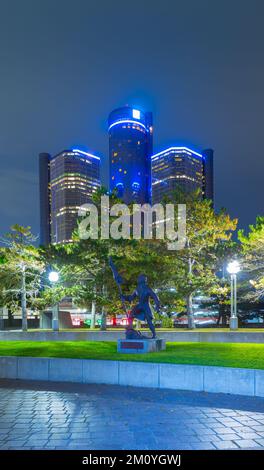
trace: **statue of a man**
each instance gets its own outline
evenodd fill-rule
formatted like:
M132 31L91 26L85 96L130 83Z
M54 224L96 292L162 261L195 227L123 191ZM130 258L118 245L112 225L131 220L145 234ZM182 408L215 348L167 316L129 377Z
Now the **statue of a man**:
M132 327L133 319L135 318L139 320L147 322L148 326L152 333L152 338L156 337L155 327L153 323L153 316L150 305L149 301L151 297L155 303L157 313L160 309L160 302L158 297L153 290L149 287L147 283L147 279L146 275L142 274L138 276L137 287L134 292L130 295L122 295L121 298L124 301L132 302L137 297L139 301L132 309L129 315L128 320L129 326Z

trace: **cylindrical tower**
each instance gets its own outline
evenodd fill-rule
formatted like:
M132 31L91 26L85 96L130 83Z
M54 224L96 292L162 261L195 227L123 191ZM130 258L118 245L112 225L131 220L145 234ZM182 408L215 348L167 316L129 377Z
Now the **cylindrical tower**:
M127 106L115 110L110 113L108 122L109 126L110 180L110 191L116 189L119 197L127 204L134 202L142 204L150 201L151 171L151 167L150 160L152 152L152 113L145 113L139 110Z

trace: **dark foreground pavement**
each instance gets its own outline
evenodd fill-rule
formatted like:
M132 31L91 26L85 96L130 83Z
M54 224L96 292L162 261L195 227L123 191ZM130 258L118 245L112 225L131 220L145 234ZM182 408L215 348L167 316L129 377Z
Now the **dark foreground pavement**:
M181 391L149 389L103 385L71 384L6 380L0 380L0 449L80 449L84 450L113 449L165 450L204 449L264 449L264 399L256 398L219 394L211 394Z

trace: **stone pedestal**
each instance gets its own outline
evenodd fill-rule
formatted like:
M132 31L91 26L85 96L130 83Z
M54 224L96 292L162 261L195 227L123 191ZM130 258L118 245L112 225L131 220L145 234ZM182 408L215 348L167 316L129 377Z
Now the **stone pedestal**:
M122 353L133 353L145 353L161 351L166 349L166 343L164 339L135 339L131 340L125 339L119 339L117 343L117 352Z

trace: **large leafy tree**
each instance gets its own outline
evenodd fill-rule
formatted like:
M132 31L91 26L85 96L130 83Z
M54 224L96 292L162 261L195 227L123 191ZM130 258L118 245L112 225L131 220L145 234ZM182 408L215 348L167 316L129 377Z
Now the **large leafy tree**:
M74 242L68 245L51 246L44 250L44 254L47 264L60 271L60 276L63 280L63 284L67 290L67 295L71 296L75 304L88 309L92 306L92 325L94 324L95 318L95 310L101 309L103 316L102 328L106 327L106 308L113 310L113 294L117 291L113 288L114 283L111 271L109 267L109 259L112 240L101 239L100 234L98 239L88 238L86 239L80 238L80 231L76 230L73 235ZM101 219L100 206L100 197L106 194L106 190L102 187L94 196L94 204L98 207L99 219ZM116 200L115 195L111 195L110 202L113 204ZM118 300L116 295L116 301Z
M236 220L231 220L224 210L216 214L213 209L210 201L202 200L199 193L187 194L178 191L174 200L166 202L186 203L187 209L187 227L185 247L179 251L168 251L166 240L144 240L122 239L116 240L110 239L102 239L99 232L98 239L80 239L78 230L74 235L74 243L66 246L52 246L45 254L47 263L57 268L63 276L65 286L69 289L74 300L79 305L89 308L92 303L96 302L103 312L114 314L122 309L118 291L113 279L112 273L109 267L109 257L111 256L124 280L122 287L125 293L131 291L136 285L138 275L142 273L146 274L152 287L158 291L165 310L169 314L179 307L182 311L183 298L185 299L189 320L189 326L193 328L193 316L192 301L193 297L198 291L211 289L218 281L216 274L227 256L232 252L234 247L230 241L232 232L236 229ZM99 231L101 226L100 197L106 193L103 188L95 195L94 202L98 205L99 221ZM110 205L120 202L113 194L110 198Z
M115 284L109 264L110 255L124 279L123 290L128 292L136 286L138 275L142 273L147 274L150 284L155 288L164 286L165 277L168 277L168 272L163 261L162 252L166 246L165 241L153 240L112 239L114 238L105 239L101 237L101 221L102 215L100 209L101 196L106 194L104 188L94 195L94 203L98 207L99 223L99 233L97 239L88 238L83 240L78 229L74 235L74 243L65 247L49 247L49 264L61 264L60 268L64 273L64 280L72 285L72 295L74 302L78 305L89 308L90 304L95 302L102 312L114 315L122 311L122 304L119 297L119 292ZM113 193L110 197L110 208L115 204L120 202ZM110 216L110 223L116 219Z
M4 305L9 307L13 311L21 307L22 317L22 327L23 331L27 331L27 306L31 304L38 295L41 285L41 276L44 270L44 263L38 250L34 245L36 238L31 232L30 227L25 227L18 225L14 225L6 236L1 240L4 245L1 249L0 282L1 298Z
M249 279L249 287L252 286L248 290L248 298L254 300L259 299L263 299L264 295L264 216L257 216L255 225L250 225L248 235L242 229L238 233L238 237L241 243L242 253L243 271L246 272Z
M193 298L198 292L205 291L209 291L219 281L216 275L220 268L225 256L225 246L230 254L230 241L232 234L236 229L237 219L232 220L225 210L216 213L213 208L210 200L202 199L198 191L189 194L182 191L176 191L174 203L186 204L186 241L185 246L182 250L170 252L171 281L175 284L176 289L186 300L186 307L188 318L188 324L189 328L194 328L193 302ZM221 250L221 256L218 255Z

